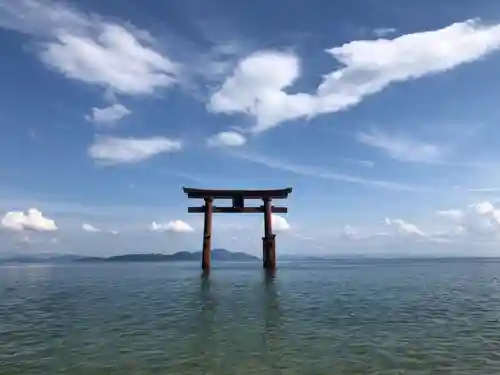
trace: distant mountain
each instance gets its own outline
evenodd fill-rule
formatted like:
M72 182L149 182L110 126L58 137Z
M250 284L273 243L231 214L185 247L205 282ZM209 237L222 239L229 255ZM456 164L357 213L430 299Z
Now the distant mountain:
M171 254L129 254L107 257L89 257L74 255L40 254L26 255L16 255L6 258L0 260L0 264L44 263L59 264L78 262L90 263L97 262L163 262L186 261L201 261L202 251L193 252L181 251ZM240 262L257 261L260 258L241 252L233 252L223 249L213 249L211 255L213 261L236 261Z
M10 264L33 263L69 263L83 259L84 257L76 255L64 254L65 255L49 254L35 254L31 255L15 255L7 257L0 259L0 264Z
M243 252L231 252L227 250L221 249L213 249L212 252L212 260L219 261L257 261L261 260L257 257ZM201 259L201 252L197 252L198 256L198 259Z
M109 258L100 258L99 261L112 262L154 262L177 261L200 261L202 254L200 251L196 252L181 251L173 254L131 254L108 257ZM256 261L260 258L241 252L232 252L222 249L212 249L211 256L213 261ZM79 261L89 261L84 258Z

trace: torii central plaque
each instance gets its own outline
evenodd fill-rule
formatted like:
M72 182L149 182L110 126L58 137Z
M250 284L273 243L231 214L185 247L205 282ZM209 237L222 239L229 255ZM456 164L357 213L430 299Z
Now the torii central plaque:
M183 191L187 194L188 198L204 199L205 205L197 207L188 207L188 212L193 213L204 213L204 229L202 259L202 270L209 271L211 263L212 213L264 213L263 258L263 267L268 270L274 270L276 266L275 236L272 232L271 213L287 213L287 207L282 207L272 206L270 202L274 199L286 199L292 191L292 188L265 190L230 190L202 189L188 188L184 187ZM232 206L214 206L212 202L216 199L224 199L232 201ZM245 199L260 199L264 203L260 206L245 206Z

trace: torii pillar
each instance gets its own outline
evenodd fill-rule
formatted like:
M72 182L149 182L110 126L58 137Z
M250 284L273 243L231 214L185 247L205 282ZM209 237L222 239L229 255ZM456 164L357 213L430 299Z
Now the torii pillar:
M275 236L272 232L272 217L271 202L271 198L265 197L263 198L264 224L264 237L262 238L263 242L263 268L269 270L275 270L276 268L275 238Z
M202 270L205 272L209 272L211 265L211 246L212 224L213 202L213 197L205 197L204 224L203 246L202 253Z

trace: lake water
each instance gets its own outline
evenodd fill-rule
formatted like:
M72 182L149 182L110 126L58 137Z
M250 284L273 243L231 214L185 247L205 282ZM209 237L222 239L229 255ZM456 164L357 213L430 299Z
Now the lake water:
M209 279L201 278L198 264L114 264L0 267L0 375L40 375L149 374L329 374L500 374L500 261L467 259L431 261L346 261L327 263L280 263L275 278L265 277L259 264L216 264Z

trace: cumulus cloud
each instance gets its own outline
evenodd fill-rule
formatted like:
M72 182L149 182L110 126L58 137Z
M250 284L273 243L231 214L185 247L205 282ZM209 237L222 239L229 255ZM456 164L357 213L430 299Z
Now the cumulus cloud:
M106 165L112 165L128 163L136 163L145 160L162 153L169 153L179 151L182 147L182 143L178 140L174 140L164 137L157 136L149 138L139 138L99 137L89 149L89 156L99 163Z
M89 15L64 3L47 0L18 0L14 1L0 0L0 27L12 29L34 36L39 44L38 52L41 60L49 67L69 78L90 84L98 85L121 94L136 95L152 94L156 89L170 86L175 83L180 69L179 65L154 48L155 41L147 32L125 25L106 21L95 15Z
M253 131L258 132L271 128L284 121L340 111L356 105L366 97L381 91L391 84L419 78L427 75L439 73L452 69L462 64L473 62L500 48L500 25L483 25L479 20L468 20L464 22L455 23L441 29L404 35L391 39L364 40L354 41L327 50L343 67L324 76L322 81L314 94L302 93L289 94L287 91L301 75L300 59L294 54L275 51L262 51L255 53L240 61L233 73L211 97L208 107L212 112L229 114L242 113L253 117L257 120Z
M474 243L497 243L500 239L500 210L489 202L485 201L469 205L461 209L452 209L435 211L437 215L445 220L446 226L442 226L443 222L434 222L433 227L439 230L427 231L421 230L417 225L401 219L385 218L384 223L390 230L386 232L365 230L359 231L347 225L341 230L337 238L364 244L368 246L383 245L392 245L404 243L443 245L452 244L469 246Z
M93 233L97 233L101 232L101 230L95 227L90 224L86 223L83 223L82 225L82 229L86 232Z
M221 132L207 139L207 145L210 147L220 147L227 146L232 147L241 146L246 143L246 138L242 135L236 132L230 131L226 132Z
M0 223L0 226L5 229L15 231L20 231L29 230L39 232L46 232L57 231L58 228L54 220L52 220L43 216L42 212L35 208L31 208L25 213L21 211L11 211L6 213L3 217Z
M390 229L386 231L377 228L358 230L353 228L349 225L344 226L336 237L337 239L344 240L343 244L360 245L369 247L372 246L378 247L391 246L400 246L403 244L427 244L425 245L448 244L458 240L456 233L448 231L442 232L435 231L433 232L425 232L415 225L404 220L400 219L385 218L384 222L385 226Z
M444 218L446 223L451 224L446 226L443 230L430 232L424 232L415 225L400 219L385 219L385 224L394 229L392 236L396 236L407 239L414 239L420 241L426 241L430 243L445 244L455 243L456 244L467 244L500 240L500 210L488 201L471 204L461 209L454 209L440 210L435 213L440 217Z
M444 154L443 148L438 145L403 136L391 134L387 134L373 130L369 132L361 132L357 133L356 138L359 142L371 147L376 148L384 152L391 158L404 162L438 163L442 158Z
M185 233L189 233L194 232L194 229L187 223L183 221L179 220L171 221L165 223L158 223L154 222L150 225L149 229L154 232L168 232Z
M90 115L86 115L85 118L90 121L100 125L113 125L118 121L131 113L131 111L124 106L115 102L114 104L104 108L92 108L92 112Z
M500 209L496 208L492 203L486 201L469 205L463 209L453 209L437 211L438 215L448 218L455 226L454 230L456 234L474 236L500 236Z
M271 218L271 222L273 230L273 232L284 232L290 230L290 226L288 222L284 217L274 214L272 214Z
M358 231L353 228L349 225L345 225L342 229L341 232L341 236L348 239L354 239L358 237Z

